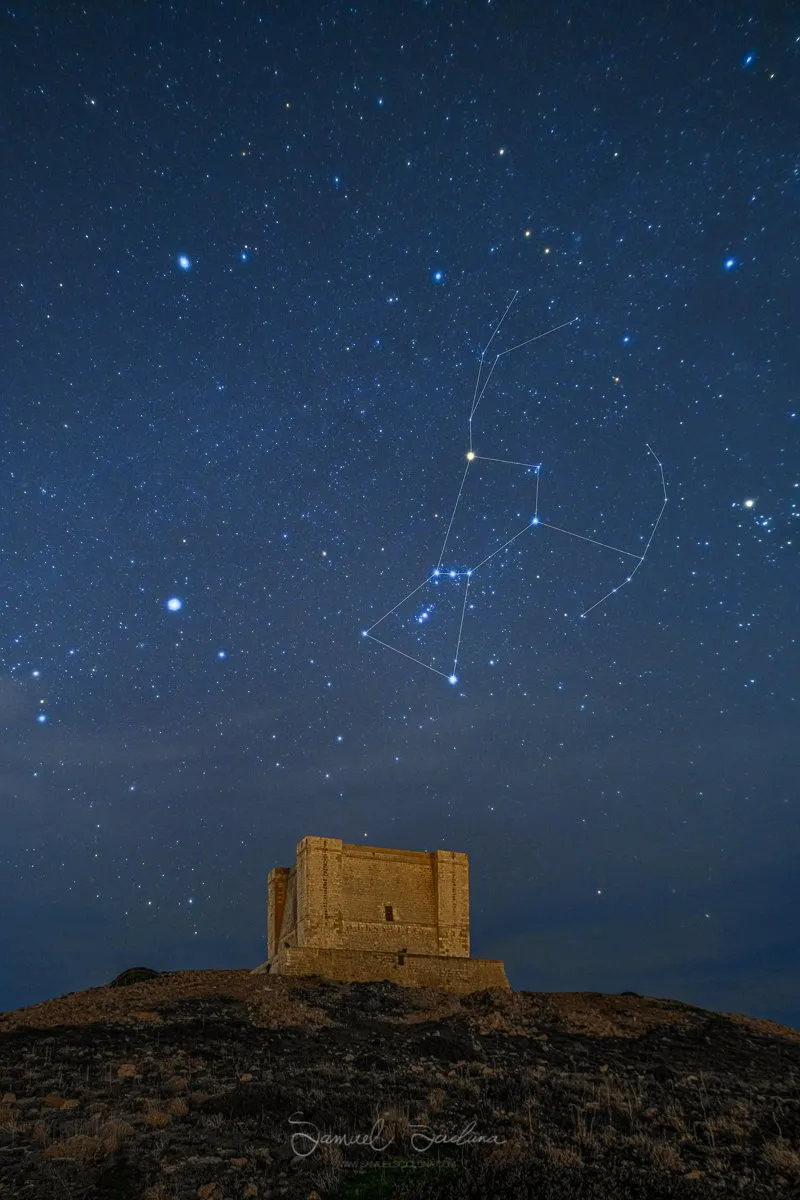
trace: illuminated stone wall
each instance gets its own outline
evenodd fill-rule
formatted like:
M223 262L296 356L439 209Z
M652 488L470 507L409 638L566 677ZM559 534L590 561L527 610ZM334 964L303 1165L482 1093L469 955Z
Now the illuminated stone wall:
M425 852L347 844L338 839L311 836L302 839L297 848L297 866L270 871L268 890L268 963L262 969L289 974L323 974L352 981L388 978L418 986L440 986L462 991L482 987L508 986L502 963L470 959L468 855L444 850Z

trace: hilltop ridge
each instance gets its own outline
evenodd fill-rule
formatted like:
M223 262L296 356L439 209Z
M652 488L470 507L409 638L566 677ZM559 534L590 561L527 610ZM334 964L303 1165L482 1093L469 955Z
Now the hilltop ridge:
M625 994L512 992L499 989L465 995L379 983L351 984L227 971L167 972L130 985L88 989L0 1015L0 1196L120 1200L268 1200L273 1197L403 1197L514 1197L549 1200L740 1196L751 1198L800 1195L800 1032L768 1021L708 1011L675 1001Z

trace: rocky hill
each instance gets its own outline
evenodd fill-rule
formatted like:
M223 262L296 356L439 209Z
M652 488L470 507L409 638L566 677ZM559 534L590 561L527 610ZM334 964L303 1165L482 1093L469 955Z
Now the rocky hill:
M278 1197L421 1200L427 1198L574 1200L653 1200L736 1196L751 1200L800 1195L800 1032L768 1022L713 1013L676 1002L629 995L487 992L464 996L378 984L345 984L255 976L246 971L170 972L124 986L97 988L0 1015L0 1196L38 1200L233 1200Z

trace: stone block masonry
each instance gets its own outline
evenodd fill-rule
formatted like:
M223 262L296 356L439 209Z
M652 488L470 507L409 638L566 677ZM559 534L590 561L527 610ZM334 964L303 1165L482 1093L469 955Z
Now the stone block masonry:
M413 986L440 987L459 992L509 986L502 962L470 959L468 855L446 850L424 852L347 844L338 839L308 836L298 844L296 866L273 868L268 879L268 960L255 971L293 975L317 975L346 981L393 980Z

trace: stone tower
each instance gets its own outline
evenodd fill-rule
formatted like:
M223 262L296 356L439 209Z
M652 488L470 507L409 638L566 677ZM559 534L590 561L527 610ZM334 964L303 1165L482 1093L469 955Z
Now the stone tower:
M437 987L462 992L509 986L502 962L469 958L469 899L467 854L444 850L425 852L347 844L338 839L308 836L298 844L295 866L273 868L268 877L268 960L255 971L289 975L316 975L345 981L391 980L405 985Z

